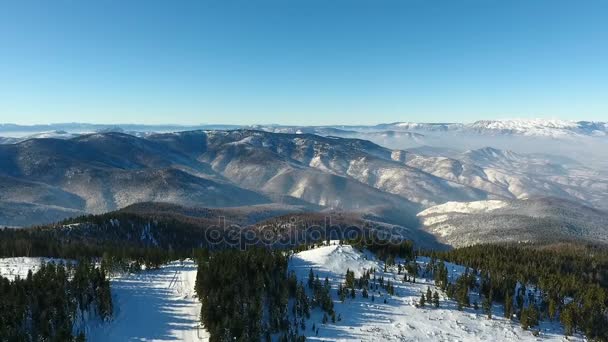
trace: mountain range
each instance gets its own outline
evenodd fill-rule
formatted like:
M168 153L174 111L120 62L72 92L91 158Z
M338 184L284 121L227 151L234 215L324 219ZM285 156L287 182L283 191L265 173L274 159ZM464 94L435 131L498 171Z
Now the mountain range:
M448 231L455 232L454 239L443 225L429 224L429 211L450 203L509 203L508 207L491 213L497 217L510 217L531 203L546 203L545 207L557 207L563 213L568 208L595 210L590 223L576 225L564 216L553 217L550 226L560 230L572 229L577 233L551 234L555 237L602 240L606 233L596 223L604 224L604 211L608 209L608 175L602 168L576 160L578 156L540 152L531 153L488 147L464 150L457 146L437 146L423 145L400 149L372 142L384 139L424 140L430 135L481 127L479 122L474 125L452 124L393 124L376 126L377 130L354 127L314 127L258 126L254 129L200 130L165 133L126 131L120 127L108 128L102 133L77 133L65 131L20 138L0 145L0 226L25 226L55 222L62 219L87 214L101 214L144 202L173 204L183 208L215 208L250 213L256 220L238 220L239 224L248 224L275 217L308 213L346 213L366 222L401 227L410 237L415 229L436 235L439 243L458 245L499 236L507 228L493 223L487 231L471 228L471 235L463 234L457 227L481 226L481 222L498 222L479 215L453 216ZM540 239L540 234L526 234L540 223L529 220L536 215L526 213L511 231L513 241L532 241ZM554 123L546 128L589 133L582 139L607 140L595 131L605 129L605 124L577 123L576 127ZM554 135L549 139L580 139L574 135ZM509 126L485 123L491 129ZM0 132L9 126L0 125Z
M482 120L471 123L438 123L398 122L373 125L338 125L316 126L264 125L234 125L212 124L188 125L164 125L108 124L62 123L43 125L0 124L0 135L5 137L26 136L43 132L55 132L90 133L108 131L143 132L168 132L194 130L256 129L282 133L312 133L322 135L340 135L366 131L391 131L446 132L450 131L494 135L513 135L536 136L562 138L568 136L580 136L603 137L608 136L608 122L580 121L574 121L551 119L514 119L510 120Z

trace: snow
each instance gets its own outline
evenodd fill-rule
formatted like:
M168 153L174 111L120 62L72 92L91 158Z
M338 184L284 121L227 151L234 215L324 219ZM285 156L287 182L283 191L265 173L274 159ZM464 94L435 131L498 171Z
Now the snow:
M135 274L130 274L113 278L111 284L114 308L114 316L111 322L95 324L89 327L86 333L88 341L96 342L115 341L208 341L208 333L199 325L200 303L195 296L194 290L197 268L193 261L188 260L183 262L176 261L166 265L157 270L150 270Z
M448 213L469 214L474 214L488 212L508 206L508 202L497 200L489 200L487 201L459 202L449 202L431 207L420 212L417 216L425 218L427 216L445 214L440 217L448 217L444 215ZM435 223L428 223L424 222L425 225L430 225ZM431 217L428 219L437 219L437 217ZM442 220L435 222L436 223L444 221Z
M345 273L346 269L354 271L356 277L360 277L363 273L364 269L368 270L378 265L375 262L368 260L365 256L354 251L353 247L347 245L339 246L327 246L298 253L293 260L292 269L303 267L302 263L297 261L305 261L304 266L311 265L304 271L307 278L310 267L317 268L329 273L338 274Z
M321 324L322 313L319 308L312 311L311 318L306 324L306 330L299 332L305 334L308 341L470 341L536 341L540 339L547 341L565 341L562 330L557 323L543 321L538 328L541 334L537 337L533 336L532 332L523 330L517 324L502 317L503 309L501 305L495 304L493 308L493 317L490 321L480 310L476 311L472 308L466 308L461 311L457 310L456 303L446 298L433 284L433 280L421 278L415 283L402 283L402 275L397 275L396 267L389 268L387 272L382 272L384 265L369 253L358 251L350 246L331 245L301 252L293 256L290 262L290 267L305 284L311 267L322 281L327 277L332 287L331 293L334 299L336 313L343 319L335 323ZM338 298L336 291L339 283L344 281L344 274L348 268L358 276L371 267L375 267L377 277L383 276L394 284L396 293L392 297L382 290L380 295L375 291L375 301L363 298L359 291L355 299L348 298L343 304ZM426 292L427 286L440 293L441 300L439 308L429 307L419 308L415 306L422 292ZM452 280L464 272L464 267L446 263ZM417 261L423 270L429 260L421 256ZM313 322L319 329L318 337L311 329ZM471 294L471 298L482 304L477 294ZM579 335L568 340L583 340ZM387 303L382 302L387 298Z
M42 264L49 263L65 264L67 261L63 259L35 257L16 257L14 258L0 258L0 276L8 279L12 281L16 278L26 278L29 270L32 270L33 273L37 272Z

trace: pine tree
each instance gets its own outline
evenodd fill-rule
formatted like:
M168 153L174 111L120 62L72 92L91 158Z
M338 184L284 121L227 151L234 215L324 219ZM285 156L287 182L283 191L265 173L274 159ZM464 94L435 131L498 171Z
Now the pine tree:
M525 308L524 307L521 311L520 320L520 324L523 329L526 330L528 329L530 325L529 322L529 317L527 313L527 309Z
M512 317L512 297L510 296L508 290L505 296L504 313L504 317L507 318L511 319Z
M549 319L552 320L554 319L557 311L557 304L555 300L552 297L549 299L547 311Z
M427 285L426 297L427 301L431 302L432 298L432 292L429 285L428 287Z
M576 307L574 302L568 303L570 304L565 305L563 309L560 314L560 322L563 324L566 336L574 334L576 323Z
M435 291L433 295L433 303L435 307L439 307L439 295L437 291Z
M420 295L422 296L421 297L419 303L420 307L424 307L425 306L425 302L426 302L424 293Z
M347 289L342 287L342 284L339 284L338 292L339 298L341 302L344 302L346 297L346 293Z
M488 319L491 319L492 317L492 298L491 294L492 292L490 290L490 295L485 297L482 304L484 313L487 315Z
M531 305L526 308L522 309L521 312L520 323L523 329L526 330L530 328L531 327L538 325L538 312L534 306L535 305Z
M315 278L314 273L312 268L310 268L308 279L308 286L309 288L313 288L313 286Z

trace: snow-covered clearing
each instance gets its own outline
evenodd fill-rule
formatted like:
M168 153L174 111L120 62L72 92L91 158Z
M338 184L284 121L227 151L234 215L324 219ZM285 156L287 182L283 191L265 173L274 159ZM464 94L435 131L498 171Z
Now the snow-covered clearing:
M384 264L368 253L362 253L349 246L332 245L301 252L293 256L290 265L300 280L306 284L310 267L323 281L327 276L332 286L332 295L335 301L335 310L342 318L340 322L324 324L320 323L323 314L319 308L313 311L304 331L299 331L312 341L370 341L374 340L391 341L558 341L566 340L558 323L542 322L539 336L533 336L532 332L521 329L517 323L503 318L503 309L501 305L495 304L493 308L493 317L490 321L480 309L466 308L460 312L455 302L448 299L433 285L433 281L428 279L417 279L415 283L402 283L403 275L397 275L396 266L383 273ZM347 269L353 270L358 278L364 269L376 267L376 277L383 276L395 285L395 296L388 296L384 290L374 291L375 301L371 301L372 291L369 298L363 298L359 290L355 299L347 298L343 304L337 297L338 284L343 281ZM419 308L415 306L423 292L427 291L427 285L441 293L440 308L429 307ZM446 263L452 280L464 271L464 267ZM418 258L418 262L423 270L428 258ZM311 329L313 322L319 329L318 337ZM580 340L579 336L568 340ZM478 295L473 294L471 303Z
M64 264L68 262L63 259L36 257L15 257L13 258L0 258L0 276L12 280L18 277L23 279L27 277L28 271L30 270L34 273L38 271L43 263L51 263Z

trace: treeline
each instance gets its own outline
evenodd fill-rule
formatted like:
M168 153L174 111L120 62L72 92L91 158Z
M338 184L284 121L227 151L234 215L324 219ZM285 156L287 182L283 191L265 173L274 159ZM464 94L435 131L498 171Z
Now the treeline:
M386 263L390 266L394 265L397 257L404 259L407 261L416 259L416 253L413 242L409 240L392 241L383 239L373 234L369 234L362 239L352 240L347 240L343 243L349 244L359 249L366 249L374 253L378 258Z
M288 313L289 298L296 298L295 311L307 316L310 305L302 285L298 285L295 275L287 275L288 257L280 251L258 248L253 248L245 251L235 250L226 250L214 252L207 258L199 261L195 290L202 304L200 317L202 323L210 334L210 341L250 341L263 339L270 340L272 334L280 333L282 340L303 340L296 331L301 322L296 320L296 329L292 328Z
M119 212L101 215L89 215L67 220L58 224L22 229L0 229L0 250L3 255L18 253L22 256L34 253L56 253L70 249L77 253L85 253L89 250L96 251L94 246L119 247L156 248L177 251L189 251L195 248L208 247L205 237L206 228L176 219L165 218L161 219L129 213Z
M75 331L75 323L85 312L96 313L103 321L111 318L113 310L109 281L103 268L97 268L91 263L82 261L75 264L62 264L48 263L41 266L40 270L35 273L29 272L26 278L22 279L17 278L13 281L0 277L0 341L84 341L85 337L82 331Z
M87 259L100 258L105 254L121 260L136 260L155 265L159 265L167 261L190 257L196 248L164 248L159 246L138 244L120 240L114 241L97 239L94 234L87 239L83 238L73 238L72 234L68 234L61 232L55 232L50 229L36 229L0 229L0 257L51 257L69 259L78 259L83 258ZM141 234L140 230L137 234Z
M606 341L608 337L608 276L608 252L602 249L565 246L557 249L546 249L535 246L495 245L477 245L444 252L433 252L427 253L431 258L431 268L435 275L436 280L460 306L470 306L468 294L469 289L478 288L484 299L483 306L488 308L493 301L504 303L504 317L518 319L524 329L535 327L540 319L559 320L563 325L568 335L578 331L585 334L588 338ZM444 260L469 267L465 273L452 284L444 284L447 279L445 267L439 260Z

